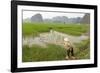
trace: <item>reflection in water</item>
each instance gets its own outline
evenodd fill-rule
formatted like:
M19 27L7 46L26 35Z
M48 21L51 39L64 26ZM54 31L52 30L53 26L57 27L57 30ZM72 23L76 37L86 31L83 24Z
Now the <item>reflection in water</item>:
M61 32L53 31L54 32L43 33L39 34L39 36L33 38L32 36L24 37L23 40L23 45L27 45L31 47L33 44L39 45L43 47L47 47L46 46L47 43L52 44L63 45L64 38L68 38L69 39L71 43L79 43L83 40L89 39L88 38L88 36L84 35L78 36L74 36L62 33Z

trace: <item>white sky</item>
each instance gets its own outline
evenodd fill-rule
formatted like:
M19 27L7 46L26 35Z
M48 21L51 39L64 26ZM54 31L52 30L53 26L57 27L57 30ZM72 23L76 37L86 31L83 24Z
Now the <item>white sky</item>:
M49 17L49 19L54 17L57 16L65 16L69 18L82 17L83 17L85 13L77 13L65 12L67 13L63 12L65 13L61 12L63 13L59 12L49 12L37 11L23 11L23 19L30 18L34 15L38 13L40 13L42 15L43 19L48 19Z

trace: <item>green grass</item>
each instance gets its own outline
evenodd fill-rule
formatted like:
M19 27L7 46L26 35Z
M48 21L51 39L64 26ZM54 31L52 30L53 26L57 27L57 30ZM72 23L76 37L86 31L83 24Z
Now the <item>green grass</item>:
M81 42L78 44L76 44L77 50L75 54L79 59L89 59L90 57L90 39L86 40L85 40Z
M23 36L27 36L31 35L36 36L40 33L45 32L49 32L50 31L50 27L51 28L54 30L64 33L72 35L78 36L88 31L89 27L89 26L84 24L78 25L74 24L70 24L56 23L23 23L23 28L22 26L23 30Z
M22 60L24 62L28 62L41 61L47 61L60 60L64 60L66 55L66 52L64 48L60 46L51 44L48 44L48 47L44 48L41 47L36 45L33 45L33 47L29 48L27 45L23 47L23 48L22 52L23 50L22 57L23 55Z
M45 48L41 47L37 45L34 45L31 47L26 46L28 45L24 46L23 45L22 54L22 61L25 62L31 62L46 61L52 61L61 60L65 60L65 58L67 54L66 50L64 50L66 49L58 45L48 44L49 45ZM79 49L75 50L75 58L76 56L79 60L82 59L90 59L90 53L89 44L89 40L84 40L86 41L83 41L80 43L76 45L75 46Z
M22 26L23 30L22 28L23 32L23 36L27 36L31 35L36 36L40 33L47 32L51 31L50 30L51 27L54 30L64 33L76 36L78 36L82 34L87 32L89 28L89 26L88 25L80 24L82 25L71 24L55 23L23 23L23 28ZM45 48L35 45L31 46L33 47L29 47L26 45L27 46L23 46L22 53L22 61L25 62L44 61L49 61L60 60L64 60L66 56L66 54L67 54L65 49L62 47L57 45L49 44L47 44L49 45ZM90 45L89 39L84 41L83 41L77 44L75 44L75 47L79 49L75 50L75 56L79 59L89 59L90 57L90 50L89 43Z

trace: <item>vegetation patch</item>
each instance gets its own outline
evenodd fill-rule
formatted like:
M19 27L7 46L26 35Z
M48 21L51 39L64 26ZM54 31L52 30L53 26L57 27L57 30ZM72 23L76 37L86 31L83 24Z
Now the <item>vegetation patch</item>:
M82 35L82 34L87 32L89 28L89 26L84 24L79 24L81 25L75 24L70 24L56 23L23 23L22 31L24 32L22 32L23 36L28 36L31 35L36 36L40 33L47 32L51 31L50 30L51 27L52 29L53 30L64 33L76 36Z

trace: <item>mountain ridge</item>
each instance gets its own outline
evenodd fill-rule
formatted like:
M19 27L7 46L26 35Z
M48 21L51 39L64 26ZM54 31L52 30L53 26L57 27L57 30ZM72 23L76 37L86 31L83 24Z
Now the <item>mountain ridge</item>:
M25 22L51 22L62 23L66 24L64 23L73 23L86 24L90 24L90 15L91 14L87 13L82 17L79 17L69 18L66 16L56 16L50 19L51 18L43 19L43 18L42 14L38 13L29 18L22 20Z

